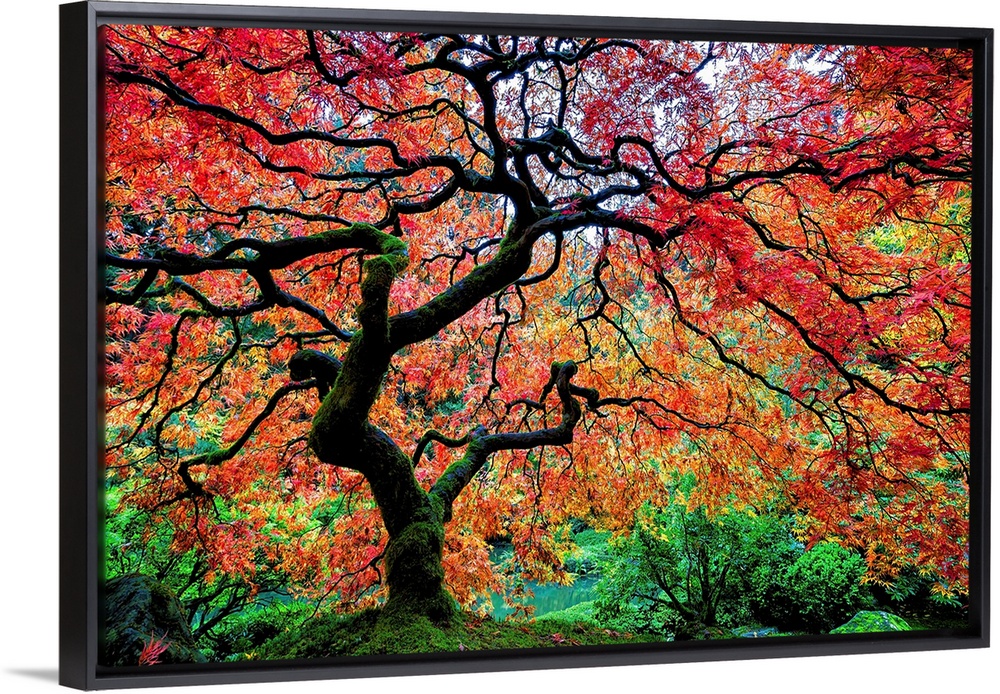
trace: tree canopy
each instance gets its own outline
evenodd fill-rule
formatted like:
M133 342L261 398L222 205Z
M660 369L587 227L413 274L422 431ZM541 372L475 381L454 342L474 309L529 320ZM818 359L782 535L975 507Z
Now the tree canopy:
M559 559L571 521L627 532L643 502L666 501L668 478L691 473L698 481L685 502L708 510L782 508L805 542L835 541L863 552L871 579L889 581L904 567L919 567L945 594L967 591L970 368L971 51L949 48L752 44L620 39L118 25L105 27L106 452L109 518L128 518L129 532L174 557L195 553L191 577L254 592L275 583L341 608L389 602L422 612L446 612L439 587L469 608L508 579L489 562L490 541L510 539L518 571L541 581L570 581Z

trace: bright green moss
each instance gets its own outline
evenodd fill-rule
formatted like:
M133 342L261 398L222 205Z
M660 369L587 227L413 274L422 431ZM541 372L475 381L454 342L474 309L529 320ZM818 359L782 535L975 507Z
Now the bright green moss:
M831 634L857 633L870 633L912 630L909 625L902 617L882 611L860 611L850 621L830 631Z

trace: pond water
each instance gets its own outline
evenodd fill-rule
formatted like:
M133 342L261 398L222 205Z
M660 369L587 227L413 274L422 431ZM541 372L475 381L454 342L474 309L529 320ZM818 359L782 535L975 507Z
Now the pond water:
M525 581L525 586L533 591L535 597L528 602L535 607L534 616L538 617L547 613L559 611L594 598L594 588L600 577L596 575L577 576L572 585L566 586L555 584L541 584L531 581ZM494 594L491 598L493 615L496 620L503 620L514 611L503 603L503 599L500 595Z
M533 581L525 581L525 587L531 590L534 596L527 604L535 606L534 616L538 617L548 613L560 611L581 603L594 599L594 589L600 577L596 572L578 576L571 585L562 585L551 583L540 583ZM507 564L514 550L508 543L500 543L494 547L490 554L491 561L497 565ZM495 619L503 620L515 610L504 604L501 594L492 594L491 599L492 614Z

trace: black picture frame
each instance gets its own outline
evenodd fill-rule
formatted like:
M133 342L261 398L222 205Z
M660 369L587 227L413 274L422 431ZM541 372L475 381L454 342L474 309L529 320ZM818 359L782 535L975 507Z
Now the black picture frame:
M493 671L972 648L989 647L990 448L992 143L993 30L989 29L638 19L494 14L96 2L78 2L60 6L60 494L60 573L59 676L61 684L86 690L175 685L290 681L336 678ZM904 634L787 637L778 642L685 642L665 648L646 645L623 648L581 647L554 652L459 653L353 658L346 663L276 662L163 666L147 674L117 674L98 666L100 626L101 430L101 346L103 338L101 284L102 224L100 65L98 28L106 23L235 25L427 30L445 28L493 33L580 34L612 32L643 37L827 43L889 43L963 46L975 51L973 236L972 415L970 502L970 628L961 632L930 631Z

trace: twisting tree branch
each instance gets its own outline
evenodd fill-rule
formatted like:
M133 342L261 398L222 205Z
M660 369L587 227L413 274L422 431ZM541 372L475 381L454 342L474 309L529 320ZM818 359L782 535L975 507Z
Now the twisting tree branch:
M432 487L429 493L441 502L445 521L451 518L451 506L458 495L486 463L493 453L503 450L529 449L549 445L562 446L572 442L574 428L582 416L582 409L572 394L570 380L577 372L577 365L571 361L553 363L549 380L543 388L540 400L544 401L548 394L555 388L562 405L562 418L557 426L532 431L489 434L483 427L479 427L467 436L468 444L465 455L446 469Z
M296 383L289 383L279 388L269 399L264 407L247 426L241 434L229 445L213 451L188 458L179 462L177 471L192 497L209 495L202 484L193 479L190 469L198 466L215 467L235 457L246 444L260 425L273 413L282 399L293 392L309 389L317 385L313 379Z

